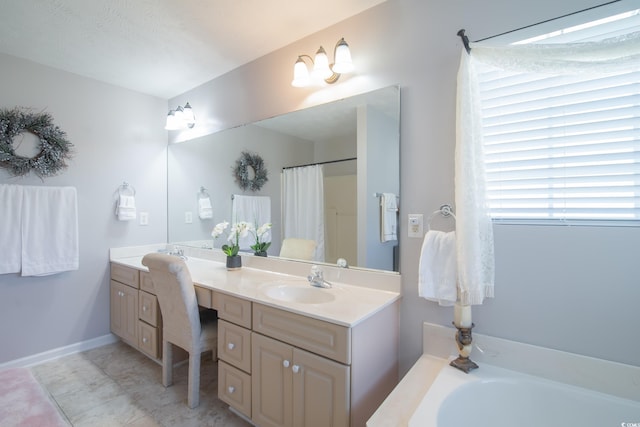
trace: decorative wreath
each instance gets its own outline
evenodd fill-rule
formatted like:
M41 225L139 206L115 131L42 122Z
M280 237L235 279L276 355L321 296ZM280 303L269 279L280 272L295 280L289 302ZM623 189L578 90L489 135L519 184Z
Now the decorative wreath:
M243 151L240 157L236 162L234 173L235 179L242 190L258 191L268 181L267 172L265 168L263 159L259 155L245 151ZM253 171L253 179L250 178L250 172Z
M67 167L66 160L71 158L71 150L73 146L66 138L66 134L58 127L54 125L52 116L47 113L35 114L19 108L0 110L0 166L7 168L12 175L17 176L25 175L32 170L41 178L55 175L61 170ZM16 155L13 145L13 138L24 132L31 132L39 138L40 142L39 146L40 150L33 158Z

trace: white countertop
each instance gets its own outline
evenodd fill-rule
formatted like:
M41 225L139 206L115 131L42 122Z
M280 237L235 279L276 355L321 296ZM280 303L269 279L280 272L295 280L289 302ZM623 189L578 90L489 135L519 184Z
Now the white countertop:
M377 289L331 281L333 287L328 289L316 289L320 292L325 292L334 296L332 301L316 304L283 301L271 298L264 292L267 287L277 282L291 286L310 287L305 277L248 267L244 267L235 271L227 271L225 263L189 256L186 262L195 285L204 288L234 296L321 320L348 327L354 326L385 307L399 300L400 292ZM142 256L130 256L128 257L112 257L111 262L145 271L149 271L142 264Z

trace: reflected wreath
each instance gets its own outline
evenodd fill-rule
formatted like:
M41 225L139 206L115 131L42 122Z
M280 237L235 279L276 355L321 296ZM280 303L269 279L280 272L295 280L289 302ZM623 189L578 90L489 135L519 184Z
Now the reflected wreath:
M35 114L20 108L0 110L0 166L7 168L12 175L17 176L27 175L31 169L41 178L55 175L67 166L66 161L71 158L73 145L66 139L66 134L59 127L54 125L52 116L47 113ZM15 154L14 144L14 138L24 132L29 132L37 136L39 140L39 151L34 157L26 157Z
M263 159L259 155L245 151L242 151L240 158L236 162L234 173L235 179L242 190L246 190L257 191L261 189L264 184L268 181L268 173L265 167ZM250 177L252 171L253 173L253 178Z

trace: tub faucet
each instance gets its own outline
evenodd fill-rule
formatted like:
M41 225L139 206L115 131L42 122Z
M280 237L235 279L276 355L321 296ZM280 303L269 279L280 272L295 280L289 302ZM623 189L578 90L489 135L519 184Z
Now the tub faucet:
M310 284L312 286L323 288L330 288L333 286L324 279L322 270L316 265L311 266L311 274L307 277Z

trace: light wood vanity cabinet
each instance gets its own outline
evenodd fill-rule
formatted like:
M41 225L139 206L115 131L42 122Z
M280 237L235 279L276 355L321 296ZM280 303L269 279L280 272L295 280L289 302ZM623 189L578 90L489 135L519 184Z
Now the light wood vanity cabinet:
M256 302L196 284L195 289L199 305L218 310L218 398L260 427L362 427L398 382L398 349L399 301L387 305L351 327L343 326ZM156 359L161 357L162 320L149 273L117 264L111 264L111 331L128 343Z
M218 397L223 401L248 418L252 417L251 368L251 327L252 305L250 301L224 294L214 293L212 297L214 305L217 309L219 318L218 323Z
M161 359L161 332L162 320L152 281L149 273L132 268L112 263L110 268L111 278L110 286L111 290L111 331L126 342L154 359Z

